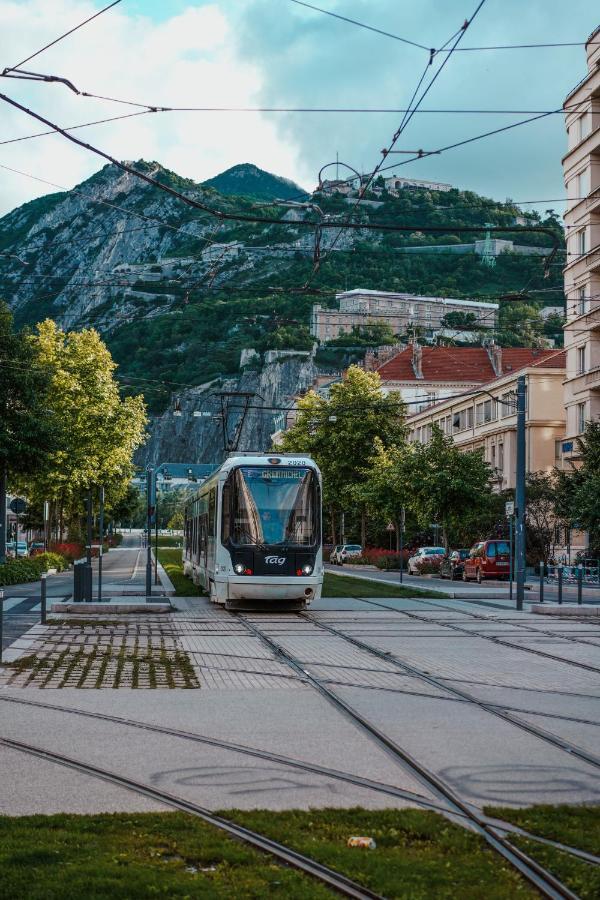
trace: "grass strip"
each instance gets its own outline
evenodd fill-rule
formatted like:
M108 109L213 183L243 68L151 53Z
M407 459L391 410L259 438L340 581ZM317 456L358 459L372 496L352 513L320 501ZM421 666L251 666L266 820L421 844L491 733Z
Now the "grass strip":
M579 849L600 856L600 805L537 805L522 809L489 807L484 810L487 815L510 822L532 833ZM600 869L570 855L531 840L513 835L508 835L510 840L551 871L583 900L596 900L600 895Z
M158 553L158 559L172 582L177 596L203 596L204 592L201 587L194 585L190 578L183 574L182 551L179 549L159 548Z
M0 868L3 874L3 897L42 900L105 898L112 900L146 900L148 896L227 898L279 897L292 900L316 900L337 896L323 885L230 838L213 827L181 813L78 816L0 817ZM429 900L433 897L448 900L503 900L539 897L520 875L487 847L480 837L452 824L435 813L413 810L326 809L305 811L227 811L221 814L282 842L343 873L390 900ZM351 835L370 835L376 842L376 850L349 848L346 842Z
M388 582L372 580L329 572L325 572L322 596L330 598L342 597L369 598L446 598L445 594L432 590L395 585Z

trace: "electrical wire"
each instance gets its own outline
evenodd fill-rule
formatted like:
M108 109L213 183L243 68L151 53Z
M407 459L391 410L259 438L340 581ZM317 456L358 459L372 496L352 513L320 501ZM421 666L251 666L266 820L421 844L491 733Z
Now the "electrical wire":
M55 45L84 26L121 2L121 0L114 0L110 4L103 8L58 37L18 63L14 66L5 68L2 73L4 75L10 72L18 69L23 65L38 56L46 50Z
M149 110L141 110L141 111L93 121L65 128L65 131L71 131L135 117L147 115L153 111ZM0 141L0 146L16 143L57 133L54 129L11 139Z

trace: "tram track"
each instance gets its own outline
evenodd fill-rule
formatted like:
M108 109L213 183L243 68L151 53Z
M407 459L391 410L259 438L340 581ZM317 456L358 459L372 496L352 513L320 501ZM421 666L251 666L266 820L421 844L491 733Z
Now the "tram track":
M400 765L437 797L447 805L446 816L479 834L491 848L515 868L546 897L556 900L560 898L576 900L577 896L548 870L505 838L499 829L493 827L479 812L475 810L438 776L418 761L406 750L353 707L321 679L310 673L305 664L241 613L233 613L238 620L244 622L249 632L253 634L279 658L285 660L292 669L305 677L318 693L344 714L361 730L366 733ZM312 618L303 613L298 615L312 622ZM329 629L336 635L336 629Z
M172 808L199 818L231 836L278 860L285 865L293 867L318 880L338 893L356 900L384 900L381 896L338 872L260 833L247 828L216 814L201 806L131 778L54 751L24 742L0 736L0 745L48 761L53 762L81 773L98 778L154 800Z
M595 666L573 660L535 648L528 647L491 635L486 635L479 632L474 632L455 623L443 622L426 618L416 613L390 607L385 604L370 599L360 598L362 602L375 606L420 622L424 624L435 625L472 637L480 638L498 645L532 654L600 675L600 667ZM546 633L553 637L552 633Z
M407 662L389 651L381 650L327 624L320 622L307 613L299 613L300 616L313 623L315 627L331 634L376 657L395 665L402 671L418 678L435 688L451 694L474 705L540 739L560 750L600 770L600 757L599 757L556 735L530 723L463 690L447 683Z

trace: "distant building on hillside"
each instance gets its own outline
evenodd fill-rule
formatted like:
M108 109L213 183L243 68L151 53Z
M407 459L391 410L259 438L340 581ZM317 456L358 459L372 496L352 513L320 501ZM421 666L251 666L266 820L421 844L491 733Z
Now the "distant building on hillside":
M381 379L385 392L398 391L406 403L410 404L409 411L415 413L443 400L476 388L495 379L508 375L525 366L540 363L546 359L556 359L556 351L527 348L501 348L492 342L485 347L462 347L420 346L416 341L376 369Z
M402 190L415 190L419 189L443 192L448 192L454 188L451 184L434 181L430 181L414 179L393 175L384 179L385 188L389 192L396 192Z
M320 341L325 342L333 340L342 334L351 332L354 327L376 323L390 326L394 333L404 332L410 324L421 327L431 336L442 328L442 321L449 312L473 313L476 317L476 328L484 330L495 328L498 309L498 304L472 300L465 300L362 289L355 289L336 294L339 305L338 310L324 308L317 304L312 307L310 330L312 335Z

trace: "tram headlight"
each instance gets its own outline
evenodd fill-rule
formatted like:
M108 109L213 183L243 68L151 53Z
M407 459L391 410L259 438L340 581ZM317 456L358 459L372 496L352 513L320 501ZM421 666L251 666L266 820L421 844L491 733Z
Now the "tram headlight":
M301 570L303 575L304 575L308 576L312 574L313 570L313 566L310 564L307 564L303 565Z
M241 563L236 563L234 566L234 572L239 575L240 575L244 574L245 570L246 567Z

